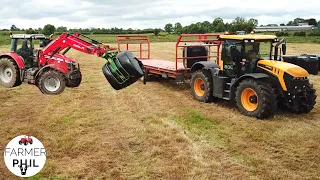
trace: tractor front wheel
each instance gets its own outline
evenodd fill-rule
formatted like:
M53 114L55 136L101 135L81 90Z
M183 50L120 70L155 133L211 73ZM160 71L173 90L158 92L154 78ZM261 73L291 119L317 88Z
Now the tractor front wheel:
M211 74L206 70L202 70L199 70L192 74L191 85L191 92L194 98L199 101L202 102L208 102L212 101L212 90L213 92L212 79Z
M81 74L80 73L80 77L75 79L66 79L66 86L70 88L74 88L79 86L81 84L82 78Z
M59 94L63 92L66 86L65 77L62 73L56 70L51 70L53 69L46 71L41 74L38 81L37 80L37 85L40 90L43 94L54 95L55 95Z
M30 143L31 144L33 144L33 140L31 138Z
M7 88L10 88L21 85L20 74L19 69L14 60L7 58L1 58L0 61L0 85L1 85Z
M22 145L22 141L20 139L19 144L20 145Z
M262 81L251 79L247 79L249 80L243 80L239 85L237 89L236 96L236 100L239 111L243 114L247 116L255 117L259 119L262 119L267 118L273 116L273 115L276 110L277 106L277 102L276 95L273 88L267 83L263 83Z

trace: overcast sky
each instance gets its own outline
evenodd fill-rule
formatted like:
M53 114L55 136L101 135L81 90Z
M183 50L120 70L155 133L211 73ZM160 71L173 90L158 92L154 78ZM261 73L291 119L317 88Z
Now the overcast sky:
M107 0L16 0L0 0L2 6L0 12L0 29L9 28L13 23L19 28L37 28L49 23L55 26L65 26L69 28L82 28L99 27L110 28L112 27L142 29L147 28L163 28L166 23L172 23L179 22L184 26L193 23L206 20L212 22L214 18L219 17L223 18L227 22L231 22L236 16L247 18L257 18L260 24L276 24L285 23L297 17L308 18L315 18L320 21L320 0L314 0L228 0L224 1L204 0Z

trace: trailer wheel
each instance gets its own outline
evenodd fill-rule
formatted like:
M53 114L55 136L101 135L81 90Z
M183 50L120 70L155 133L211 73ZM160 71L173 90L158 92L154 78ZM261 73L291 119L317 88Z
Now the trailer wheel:
M237 89L236 96L236 100L239 111L243 114L248 116L255 117L259 119L262 119L267 118L273 116L274 113L277 107L277 102L276 95L273 88L268 84L263 82L252 79L246 79L248 80L243 80L239 85Z
M80 85L82 80L82 76L80 72L80 77L75 79L66 79L66 86L70 88L74 88L79 86Z
M40 90L43 94L54 95L55 95L59 94L63 92L66 86L65 77L62 73L56 70L49 70L47 71L46 71L41 74L37 83L37 85Z
M1 58L0 61L0 85L1 85L7 88L10 88L21 85L20 74L19 68L18 67L14 61L13 59L5 58Z
M30 143L31 144L33 144L33 140L31 138Z
M202 70L199 70L192 74L191 85L191 92L194 98L199 101L202 102L209 102L213 100L212 93L213 89L212 78L210 74L207 70Z

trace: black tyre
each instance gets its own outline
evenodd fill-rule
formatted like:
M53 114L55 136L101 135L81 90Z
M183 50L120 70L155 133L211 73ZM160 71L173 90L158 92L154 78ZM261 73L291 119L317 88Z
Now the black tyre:
M261 81L253 79L246 79L248 80L243 80L239 85L236 92L236 100L239 111L243 114L247 116L255 117L259 119L262 119L267 118L273 116L277 108L277 97L274 90L268 83L264 83Z
M117 58L120 62L120 63L125 70L132 76L139 77L137 76L142 77L144 75L143 68L142 64L139 61L130 51L124 51L117 54Z
M22 145L22 141L20 139L19 144L20 145Z
M43 94L54 95L55 95L59 94L63 92L66 86L65 75L60 72L56 70L51 70L53 69L46 71L41 74L38 81L37 80L37 85L40 90Z
M80 85L82 80L82 76L80 72L80 77L75 79L66 79L66 86L70 88L74 88L79 86Z
M24 143L25 146L29 144L28 143L26 140Z
M0 61L0 85L4 86L5 87L10 88L21 85L20 74L19 68L18 67L14 61L13 59L5 58L1 58Z
M33 144L33 140L31 138L30 143L31 144Z
M194 98L199 101L202 102L209 102L213 100L212 94L213 88L213 84L211 75L209 71L205 70L201 69L203 70L199 70L192 74L191 85L191 92Z

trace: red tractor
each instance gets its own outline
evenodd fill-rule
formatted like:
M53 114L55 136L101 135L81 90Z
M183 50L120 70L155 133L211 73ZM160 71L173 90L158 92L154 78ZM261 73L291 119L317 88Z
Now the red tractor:
M26 136L22 138L21 139L19 142L20 145L25 144L23 145L28 145L28 143L31 144L33 144L33 138L32 140L31 136Z
M70 34L68 33L64 33L53 40L41 34L18 34L10 36L12 40L10 53L0 54L0 85L9 88L15 87L21 85L23 82L36 85L42 93L47 94L54 95L62 93L66 87L77 87L81 84L82 77L79 65L75 60L65 55L71 48L84 53L94 55L107 59L107 62L102 69L105 76L114 89L118 90L127 87L136 81L144 75L144 69L142 63L128 51L119 53L115 49L111 49L106 45L98 41L79 33ZM35 49L32 41L40 40L40 50Z

